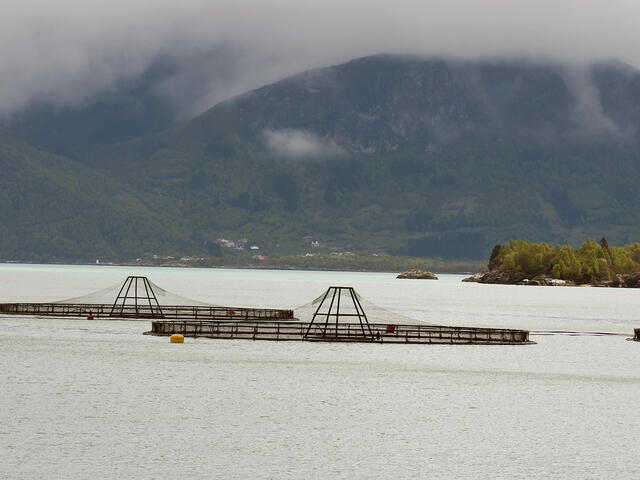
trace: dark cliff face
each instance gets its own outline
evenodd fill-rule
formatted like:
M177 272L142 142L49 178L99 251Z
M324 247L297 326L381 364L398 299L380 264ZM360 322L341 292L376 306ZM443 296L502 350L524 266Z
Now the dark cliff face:
M189 122L158 133L144 134L169 125L164 112L159 118L148 107L137 138L113 144L118 132L101 132L109 141L90 140L75 160L85 165L73 172L82 185L88 175L104 175L130 195L110 223L111 237L101 234L109 248L125 255L140 255L135 239L148 238L145 228L133 228L128 218L157 214L164 226L145 248L162 248L178 242L182 251L201 251L201 246L221 237L249 237L257 243L302 251L307 247L302 237L317 236L324 245L381 250L447 258L486 258L492 245L517 237L554 242L575 242L605 234L614 244L634 240L640 235L640 196L636 195L640 165L640 73L616 62L585 67L518 62L468 62L393 56L373 56L297 75L222 103ZM143 104L149 106L148 88L139 87ZM33 214L24 203L12 213ZM101 197L107 209L113 202Z
M262 129L305 128L322 137L328 137L354 153L381 153L394 150L403 145L417 143L428 143L436 136L439 129L460 128L470 125L476 111L454 80L451 69L444 63L439 61L415 63L392 58L380 57L354 61L342 66L310 72L259 90L242 101L245 115L255 119L251 126L252 133L259 133Z
M636 109L620 100L635 92L633 80L619 78L619 67L598 65L592 69L579 69L561 66L508 63L471 63L389 56L375 56L352 61L346 64L308 72L259 89L207 112L197 121L215 123L217 116L231 109L241 120L244 135L258 135L265 129L295 128L309 130L322 137L328 137L353 153L382 153L408 147L426 148L456 140L465 135L484 135L490 140L517 133L534 138L559 137L570 134L608 133L605 127L598 133L597 122L609 120L622 131L638 126ZM591 110L582 109L584 102L590 103ZM626 73L633 78L638 79L637 72Z

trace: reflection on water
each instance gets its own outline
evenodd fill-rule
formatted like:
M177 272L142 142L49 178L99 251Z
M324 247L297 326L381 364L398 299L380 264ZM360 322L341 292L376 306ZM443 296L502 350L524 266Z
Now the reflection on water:
M37 319L2 317L0 321L0 358L3 374L0 402L0 478L85 478L89 477L188 478L640 478L637 400L640 396L640 343L624 341L624 336L535 336L536 346L494 346L352 345L188 339L184 345L170 344L166 338L143 336L149 322ZM44 301L82 295L122 280L129 274L147 275L157 284L177 294L219 304L288 308L306 303L332 284L353 286L366 298L381 306L434 323L540 329L631 333L634 326L640 327L638 292L633 290L492 286L460 283L462 277L442 275L439 281L395 280L392 274L108 267L12 266L0 266L0 301Z

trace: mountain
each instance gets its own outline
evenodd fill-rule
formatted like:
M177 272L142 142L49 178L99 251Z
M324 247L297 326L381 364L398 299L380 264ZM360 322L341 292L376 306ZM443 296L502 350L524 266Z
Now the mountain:
M595 64L585 68L563 65L508 61L468 62L395 56L374 56L300 74L221 103L193 120L123 141L93 141L73 160L83 165L75 173L80 177L96 173L144 204L148 211L136 210L141 225L132 233L119 223L96 234L100 238L115 230L128 242L129 248L110 242L114 256L139 255L151 249L196 254L219 238L247 238L267 252L305 252L311 237L327 248L362 249L448 258L485 258L492 245L516 237L553 242L581 242L585 236L606 236L612 244L637 240L640 234L640 197L636 194L640 168L640 72L617 62ZM149 240L157 236L146 225L155 214L172 234L155 243ZM85 256L100 242L69 249L69 255ZM105 192L104 209L115 209ZM24 233L36 235L46 223ZM74 156L62 147L55 153ZM51 143L40 147L57 151ZM22 255L30 255L30 247L22 250Z
M39 261L73 261L79 259L133 257L144 252L181 250L189 248L191 240L175 224L175 220L166 218L161 212L146 205L149 199L98 171L71 159L38 150L18 140L0 134L0 222L0 258Z

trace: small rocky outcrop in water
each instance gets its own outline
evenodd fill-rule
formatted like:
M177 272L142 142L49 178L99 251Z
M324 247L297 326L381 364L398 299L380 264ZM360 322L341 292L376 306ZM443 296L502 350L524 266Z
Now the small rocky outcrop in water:
M400 279L425 279L438 280L438 277L431 272L417 269L412 269L398 275L397 278Z

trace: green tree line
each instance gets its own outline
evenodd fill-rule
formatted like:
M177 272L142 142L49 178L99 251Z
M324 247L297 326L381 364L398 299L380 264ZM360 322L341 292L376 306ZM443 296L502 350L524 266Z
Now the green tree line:
M512 240L504 245L496 245L492 252L489 263L489 270L521 273L531 277L538 275L545 275L578 283L586 283L611 280L618 274L631 274L640 272L640 243L636 242L621 246L610 246L604 237L599 243L590 239L584 242L580 248L575 248L569 245L550 245L544 242L540 243L523 240Z

